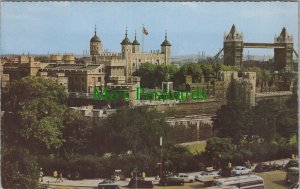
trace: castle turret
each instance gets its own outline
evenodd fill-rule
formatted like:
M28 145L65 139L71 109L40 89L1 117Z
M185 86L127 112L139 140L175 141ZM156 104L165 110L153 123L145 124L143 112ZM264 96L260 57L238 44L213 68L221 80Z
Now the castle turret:
M90 55L93 57L100 54L102 51L102 43L100 39L97 35L96 31L96 27L95 25L95 30L94 35L90 40Z
M119 44L121 44L121 48L122 52L121 51L122 56L122 60L123 58L126 64L125 75L127 83L129 80L129 78L132 74L132 44L128 38L127 29L126 27L125 39L124 37L123 41Z
M165 64L170 64L171 62L171 45L169 41L167 39L167 33L165 33L165 39L161 45L161 53L165 54L164 55L164 60Z
M281 70L286 71L292 71L293 69L293 45L293 37L290 35L288 33L285 27L284 27L278 37L275 36L274 43L279 44L285 48L274 48L274 69L277 71Z
M235 25L233 24L229 34L225 34L224 39L224 63L225 65L242 66L243 50L243 38L242 34L237 32Z
M137 41L136 36L136 31L135 34L135 39L132 43L132 53L140 53L140 43Z

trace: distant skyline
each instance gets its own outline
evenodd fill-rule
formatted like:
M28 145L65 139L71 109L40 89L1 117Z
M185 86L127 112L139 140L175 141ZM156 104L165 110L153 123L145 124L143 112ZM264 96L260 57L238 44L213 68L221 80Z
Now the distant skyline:
M298 51L298 2L292 2L194 2L121 3L97 2L40 2L36 3L24 2L3 2L1 13L1 54L17 54L28 53L33 54L62 53L69 52L80 55L85 51L89 51L89 42L94 33L94 28L97 24L97 34L102 41L104 49L114 52L121 52L120 42L124 39L126 25L128 29L128 36L132 42L136 30L138 42L142 43L142 25L146 27L149 33L144 39L144 50L148 52L160 49L160 45L164 39L165 29L168 34L168 39L172 45L172 56L197 54L203 51L208 55L215 55L223 46L223 40L224 34L229 32L233 23L239 32L243 32L245 42L274 42L275 35L279 35L283 27L287 28L288 33L294 36L294 49ZM273 49L244 49L244 54L261 55L273 55Z

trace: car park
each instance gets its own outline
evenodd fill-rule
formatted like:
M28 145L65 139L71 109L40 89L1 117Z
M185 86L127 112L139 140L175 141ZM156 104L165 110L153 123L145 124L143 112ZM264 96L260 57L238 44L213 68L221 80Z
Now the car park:
M242 166L238 166L234 167L231 171L231 175L235 176L238 175L242 175L249 174L253 171L252 170Z
M159 184L165 186L180 186L184 185L184 179L177 177L171 176L173 177L162 177L164 178L160 179Z
M178 173L178 177L183 179L185 183L186 182L190 182L190 183L194 182L195 178L185 173Z
M128 186L130 188L153 188L153 184L152 181L147 181L143 179L136 178L132 178L129 183Z
M201 181L206 178L213 177L211 178L221 176L217 173L219 172L208 172L204 171L202 172L201 172L196 175L195 176L195 180L200 181Z
M258 163L255 167L254 172L260 173L258 172L264 172L271 171L272 170L272 166L269 165L265 163Z

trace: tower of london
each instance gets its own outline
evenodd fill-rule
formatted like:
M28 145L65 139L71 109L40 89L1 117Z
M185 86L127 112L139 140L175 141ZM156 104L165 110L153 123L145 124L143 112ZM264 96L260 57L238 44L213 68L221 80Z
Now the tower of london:
M137 41L136 32L133 42L128 38L128 33L126 28L126 30L124 39L120 42L121 48L121 52L103 52L103 44L101 40L97 35L96 27L95 29L94 36L90 40L90 56L93 64L104 64L106 68L106 72L108 73L108 78L106 78L109 82L117 84L120 83L133 82L134 78L132 74L139 68L141 64L146 63L150 63L158 65L164 64L168 66L171 62L171 43L167 40L167 35L165 32L165 38L161 45L161 50L153 51L150 53L145 53L141 51L141 46L138 40Z

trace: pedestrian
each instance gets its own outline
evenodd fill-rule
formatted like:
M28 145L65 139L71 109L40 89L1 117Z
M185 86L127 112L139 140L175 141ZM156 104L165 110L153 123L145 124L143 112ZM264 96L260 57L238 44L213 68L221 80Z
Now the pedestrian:
M159 180L160 178L158 174L155 178L155 180Z
M44 174L42 170L42 168L40 168L40 182L43 182L43 178Z
M62 176L62 172L60 170L58 174L59 181L63 182Z
M59 180L59 171L55 171L54 173L55 179L56 177L56 181L54 182L58 182ZM55 175L55 173L56 173L56 174Z
M53 173L53 177L56 178L57 178L58 173L57 173L56 169Z

